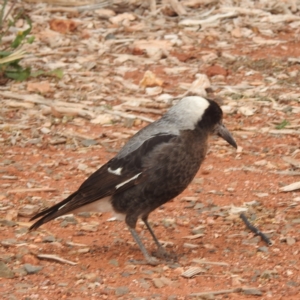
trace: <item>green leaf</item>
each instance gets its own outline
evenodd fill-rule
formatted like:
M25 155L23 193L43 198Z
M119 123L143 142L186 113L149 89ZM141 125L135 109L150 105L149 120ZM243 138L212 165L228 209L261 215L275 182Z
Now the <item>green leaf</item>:
M4 20L4 14L5 8L7 4L7 0L5 2L4 0L0 11L0 26L2 29L2 25Z
M0 58L3 58L8 56L13 52L9 51L0 51Z
M12 70L8 70L5 72L5 76L11 79L13 79L19 81L23 81L27 79L30 75L30 68L25 68L27 69Z
M62 79L62 78L64 74L63 75L63 70L61 69L57 69L53 70L49 72L48 73L49 76L53 76L59 78L57 79Z
M45 75L46 72L42 70L37 70L39 71L34 71L31 73L31 77L35 77L34 78L38 77L42 75Z
M290 124L287 120L284 120L274 128L281 130L279 129L284 129L286 126Z
M56 70L48 71L39 70L31 73L31 77L47 76L54 77L58 77L56 78L61 79L63 76L63 70L61 69L54 69Z
M26 21L29 26L29 28L23 31L18 32L18 33L15 39L11 44L11 47L15 49L16 48L20 45L29 33L31 32L32 28L32 23L29 17L25 16L24 17Z
M19 65L20 59L18 59L13 61L12 61L8 63L9 66L16 69L20 70L23 68Z
M32 24L31 20L28 16L24 15L24 17L26 21L29 26L29 27L28 29L24 31L24 35L26 36L31 32L32 28Z
M34 42L35 38L36 37L32 36L27 38L27 43L32 44Z
M15 49L16 48L20 45L24 38L23 33L24 32L19 32L13 42L11 43L11 47Z

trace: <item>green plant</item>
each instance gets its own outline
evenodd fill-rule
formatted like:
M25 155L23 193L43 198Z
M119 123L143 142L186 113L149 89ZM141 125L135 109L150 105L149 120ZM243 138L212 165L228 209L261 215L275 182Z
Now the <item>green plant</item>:
M281 123L276 126L276 129L280 129L278 130L283 129L287 126L291 124L285 119L284 119Z
M27 79L30 75L31 71L29 67L25 68L20 64L20 60L25 56L25 52L21 47L26 43L31 44L34 40L33 36L28 36L32 29L32 24L30 19L25 13L24 8L16 8L16 1L10 1L10 7L8 4L8 0L3 0L2 5L0 9L0 79L8 78L20 81ZM12 41L8 42L5 41L5 37L9 36L11 32L15 27L17 22L22 19L27 23L28 27L25 31L18 31Z

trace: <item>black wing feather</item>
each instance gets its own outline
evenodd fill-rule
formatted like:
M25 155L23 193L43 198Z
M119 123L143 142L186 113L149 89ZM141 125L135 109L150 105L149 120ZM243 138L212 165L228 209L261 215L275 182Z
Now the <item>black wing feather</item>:
M176 137L175 135L167 134L158 134L147 140L137 149L126 156L121 158L116 157L112 159L88 177L81 185L78 190L59 203L40 212L31 219L32 220L43 217L29 228L34 230L43 224L60 216L69 213L78 208L103 198L123 191L133 186L138 182L145 181L147 177L143 176L137 180L130 180L132 178L138 174L143 172L143 162L145 157L158 145L169 142L171 139ZM119 168L122 168L121 176L108 172L108 168L115 170ZM127 181L128 179L129 181L117 188L117 186Z

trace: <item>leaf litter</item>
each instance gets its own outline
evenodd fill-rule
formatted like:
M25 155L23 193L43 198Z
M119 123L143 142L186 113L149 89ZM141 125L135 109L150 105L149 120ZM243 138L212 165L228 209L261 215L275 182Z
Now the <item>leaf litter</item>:
M1 291L4 299L36 296L40 298L59 293L63 296L84 299L107 299L114 297L125 299L159 297L163 299L176 294L179 300L188 297L218 297L222 294L239 293L239 299L265 295L273 299L299 297L299 273L297 262L300 225L298 213L298 184L299 140L300 95L299 35L300 9L298 1L202 1L195 0L150 2L113 0L98 3L97 10L87 1L65 6L66 1L33 4L29 1L23 4L33 20L35 42L26 46L26 54L22 61L34 71L43 70L46 78L31 78L25 83L9 82L1 87L0 140L3 158L1 162L0 227L2 234L0 253L1 260L0 275L10 280ZM188 95L210 96L223 106L225 122L239 143L239 151L235 152L213 137L207 159L191 185L179 198L167 204L153 213L150 218L158 235L178 257L176 262L155 267L131 265L130 259L138 254L123 223L107 222L109 216L98 214L70 216L54 221L35 232L27 233L28 217L36 209L41 209L57 202L70 193L93 171L114 155L132 134L157 118L179 98ZM253 237L238 217L241 212L246 212L250 222L268 234L274 244L264 252L262 240ZM23 270L28 264L39 269L38 273L29 275ZM35 261L38 253L50 253L52 258ZM147 247L155 248L140 226ZM49 77L46 73L59 69L60 76ZM33 284L19 285L28 275ZM54 236L54 241L42 242L46 236Z

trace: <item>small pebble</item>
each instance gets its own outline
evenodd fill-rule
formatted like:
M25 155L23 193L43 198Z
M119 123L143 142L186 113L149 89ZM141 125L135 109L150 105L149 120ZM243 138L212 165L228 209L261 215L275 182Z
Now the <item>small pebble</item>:
M243 292L245 295L252 295L261 296L263 294L262 291L258 290L260 289L252 288L246 288L248 289L244 289Z
M80 163L77 168L78 169L82 171L86 170L88 167L86 164Z
M286 240L287 245L291 246L292 245L296 243L296 240L295 239L291 237L287 237Z
M158 288L163 288L161 287L165 286L164 282L159 278L153 278L152 280L155 287Z
M260 247L256 250L259 252L263 252L267 253L268 251L268 247L264 246Z
M2 226L13 227L17 225L17 224L16 222L4 219L0 219L0 223Z
M89 212L82 212L78 213L78 216L85 218L87 218L91 217L91 213Z
M40 209L41 208L37 205L27 204L23 206L19 209L18 214L19 216L26 217L31 217L35 215Z
M99 143L95 140L91 139L84 139L86 140L82 140L81 142L84 147L87 147L91 146L96 145Z
M55 237L51 235L47 236L46 236L41 240L44 242L46 242L51 243L56 241Z
M28 264L24 264L24 268L28 275L29 274L35 274L42 270L44 268L41 266L37 266L33 265L26 263Z
M122 287L117 287L115 290L115 294L116 296L120 296L125 295L129 293L129 290L127 286L120 286Z
M0 261L0 278L14 278L14 273L4 262Z
M112 265L118 267L119 266L119 262L115 259L112 259L108 262Z

